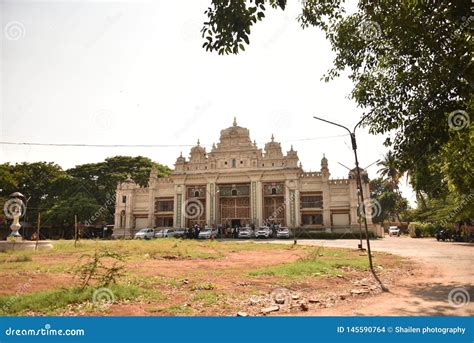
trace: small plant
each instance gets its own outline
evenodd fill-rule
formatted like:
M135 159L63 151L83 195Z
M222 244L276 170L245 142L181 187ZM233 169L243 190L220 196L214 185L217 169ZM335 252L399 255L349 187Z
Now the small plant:
M11 256L4 261L9 263L13 262L27 262L32 261L32 258L30 256L26 255L13 255Z
M119 277L123 276L124 264L124 258L121 254L104 249L96 250L93 255L82 255L79 261L85 259L85 262L77 268L76 273L80 280L82 289L91 284L91 282L95 281L96 285L100 287L105 287L111 284L116 284Z
M209 282L203 282L205 283L200 283L195 285L191 288L193 291L196 290L211 290L215 289L215 285Z

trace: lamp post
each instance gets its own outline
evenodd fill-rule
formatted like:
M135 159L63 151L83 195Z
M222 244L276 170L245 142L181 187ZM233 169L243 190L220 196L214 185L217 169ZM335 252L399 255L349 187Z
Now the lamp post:
M354 127L352 131L351 131L346 127L337 123L321 118L314 116L312 118L322 121L342 128L349 132L351 139L352 147L354 154L356 170L357 178L357 185L362 205L365 206L363 189L362 186L362 181L360 173L358 157L357 152L357 144L356 139L355 132L357 128L362 122L366 117L365 115ZM368 255L370 269L374 277L381 286L382 290L389 291L382 283L376 274L373 265L370 243L368 227L367 218L364 214L363 218L364 220L364 225L366 236L367 251Z

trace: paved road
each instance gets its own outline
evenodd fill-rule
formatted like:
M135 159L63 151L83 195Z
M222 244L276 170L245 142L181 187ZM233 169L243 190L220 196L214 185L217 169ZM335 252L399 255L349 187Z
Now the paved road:
M410 258L421 264L420 274L408 280L402 280L388 292L373 298L369 298L341 309L333 309L321 314L326 315L338 314L343 315L474 315L474 244L447 242L438 242L434 239L415 239L404 237L387 237L383 239L370 241L373 252L379 251L386 252ZM298 244L332 247L357 248L358 240L299 240ZM452 305L448 300L450 292L457 288L457 300L469 298L467 304L457 307ZM291 245L292 241L272 241Z

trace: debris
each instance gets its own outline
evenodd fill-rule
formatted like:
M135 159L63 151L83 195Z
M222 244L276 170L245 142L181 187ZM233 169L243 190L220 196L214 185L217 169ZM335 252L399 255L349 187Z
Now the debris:
M284 294L276 294L274 297L274 302L277 304L284 304L285 302L285 298Z
M355 295L366 294L370 292L368 289L353 289L352 291L351 289L351 294Z
M308 311L309 309L309 308L308 304L304 301L300 303L300 307L302 311Z
M182 282L184 284L189 284L189 280L187 279L183 279Z
M249 299L250 305L255 305L259 303L260 302L259 299L253 298L251 298Z
M269 306L271 307L264 308L260 311L264 314L268 314L272 312L279 311L280 307L278 306Z
M339 278L343 278L343 275L339 274L335 275Z
M239 311L237 314L237 316L242 317L247 317L248 315L249 314L243 311Z
M292 300L298 300L300 298L298 294L293 294L292 296Z
M318 303L322 302L318 299L314 298L311 298L307 300L311 303Z

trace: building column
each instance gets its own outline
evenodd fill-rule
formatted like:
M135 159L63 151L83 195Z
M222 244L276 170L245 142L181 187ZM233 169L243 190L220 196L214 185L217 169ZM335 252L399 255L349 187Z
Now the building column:
M154 216L155 212L155 203L154 190L153 188L149 188L148 213L148 222L147 226L151 228L155 227L155 220Z
M357 180L353 179L349 179L349 191L350 213L350 225L352 226L356 226L359 224L358 221L359 217L358 216L359 196L358 195Z
M125 230L129 230L133 229L133 199L133 194L134 193L130 192L126 194L125 213Z
M217 226L216 222L215 205L216 186L214 182L211 182L206 184L206 221L209 226L217 227L215 226Z
M185 227L186 223L184 221L184 214L183 210L184 202L183 191L181 190L185 187L181 185L179 185L175 187L174 205L174 214L173 223L175 228L178 228Z
M257 221L256 226L262 226L263 224L263 188L262 183L260 180L256 181L256 188L255 186L256 192L256 197L255 195L256 203Z
M323 226L326 228L331 228L331 213L330 208L331 200L330 191L329 180L324 180L323 183L322 187L323 199Z
M250 204L251 220L253 224L257 226L258 225L258 220L257 191L257 181L251 181L250 192Z

